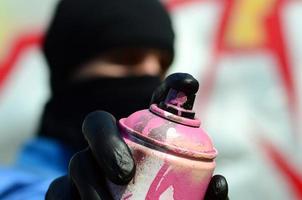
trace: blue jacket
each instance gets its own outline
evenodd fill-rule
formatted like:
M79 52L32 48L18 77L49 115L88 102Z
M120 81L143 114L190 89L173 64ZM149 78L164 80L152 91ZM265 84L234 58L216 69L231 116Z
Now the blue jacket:
M12 167L0 167L0 200L45 200L45 194L51 182L58 177L66 174L69 161L74 152L62 144L54 140L43 138L36 138L26 144L18 158L16 164Z

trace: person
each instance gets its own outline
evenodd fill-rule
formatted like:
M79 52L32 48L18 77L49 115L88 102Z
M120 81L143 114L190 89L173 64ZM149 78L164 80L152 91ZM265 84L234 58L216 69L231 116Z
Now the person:
M72 199L112 199L111 195L105 183L106 179L118 184L128 184L135 172L135 164L129 149L120 136L115 121L134 112L148 107L153 93L152 103L160 100L162 94L166 92L168 83L180 87L187 87L196 81L193 77L187 74L177 74L161 82L174 57L174 34L171 22L167 12L158 0L61 0L56 8L54 17L46 34L43 45L43 49L50 71L50 82L52 95L45 107L37 137L26 145L21 154L16 168L0 170L0 174L5 178L0 184L0 199L43 199L45 195L47 200ZM207 191L206 199L226 199L228 191L226 179L222 176L218 175L213 177ZM85 121L83 134L81 127L86 115L96 110L106 110L97 113Z

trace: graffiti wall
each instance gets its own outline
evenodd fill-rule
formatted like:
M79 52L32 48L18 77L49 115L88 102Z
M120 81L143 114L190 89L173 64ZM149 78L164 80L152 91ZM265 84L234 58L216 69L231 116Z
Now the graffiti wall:
M181 71L190 73L199 79L200 87L195 108L202 123L212 137L219 152L216 172L226 176L230 190L230 199L302 199L302 161L301 149L302 145L301 129L302 87L302 1L297 0L165 0L164 3L171 13L177 35L176 45L176 58L169 73ZM23 142L33 137L45 102L49 96L47 67L39 49L44 30L51 16L56 0L29 0L25 1L4 0L0 2L0 163L11 163Z

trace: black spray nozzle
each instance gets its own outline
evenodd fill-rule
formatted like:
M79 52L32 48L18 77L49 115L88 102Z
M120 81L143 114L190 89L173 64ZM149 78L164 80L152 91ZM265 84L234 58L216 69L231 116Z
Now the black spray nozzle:
M165 83L167 87L167 88L176 89L174 90L180 91L184 93L189 96L191 95L195 95L197 92L199 88L199 84L197 80L191 75L187 73L175 73L170 75L165 79Z
M197 80L191 75L186 73L176 73L167 77L164 83L165 91L166 91L163 95L159 103L159 107L165 110L174 114L193 119L195 117L195 113L192 111L196 94L199 88L199 84Z

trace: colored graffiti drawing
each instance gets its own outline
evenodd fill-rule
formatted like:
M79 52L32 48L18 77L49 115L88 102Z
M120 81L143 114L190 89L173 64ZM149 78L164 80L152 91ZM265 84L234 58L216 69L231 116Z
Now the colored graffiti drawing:
M225 9L218 34L214 53L216 58L221 56L224 52L243 53L246 51L256 51L260 49L267 49L272 52L278 62L276 70L278 71L288 98L288 105L289 113L292 113L292 121L297 117L297 113L294 113L298 110L296 89L293 80L293 74L290 61L288 57L287 47L285 43L281 19L281 12L286 0L278 0L260 1L256 0L245 1L241 1L240 5L235 5L236 1L232 0L227 0L225 4ZM279 170L288 180L288 184L296 194L298 199L302 199L302 176L293 166L288 159L285 158L279 149L274 146L270 141L263 141L259 143L263 146L264 151ZM215 74L219 70L214 64L205 78L206 82L201 84L205 87L203 91L208 91L202 96L203 102L209 98L215 79ZM259 19L254 16L256 12L255 12L254 8L258 8L262 22L253 22L254 20ZM234 33L243 32L237 30L243 30L247 31L239 35ZM237 14L242 17L231 16ZM231 19L238 19L232 21Z
M224 0L224 10L217 34L216 40L214 45L213 60L209 66L208 70L202 78L200 91L203 91L200 97L201 109L205 111L210 97L213 90L218 70L217 65L217 60L225 53L243 54L248 53L262 49L268 49L274 56L278 63L276 70L278 71L281 80L288 99L288 111L292 114L293 130L296 130L296 123L298 107L297 91L293 79L293 75L292 66L289 57L283 31L283 26L281 18L281 13L286 3L292 2L289 0L270 0L266 1L260 0L248 0L244 1L230 0ZM267 156L276 167L288 180L287 184L295 193L298 199L302 199L302 175L287 158L283 155L281 150L274 146L271 142L261 138L260 144ZM171 10L188 3L196 3L198 0L171 0L167 5ZM199 0L201 2L207 0Z

